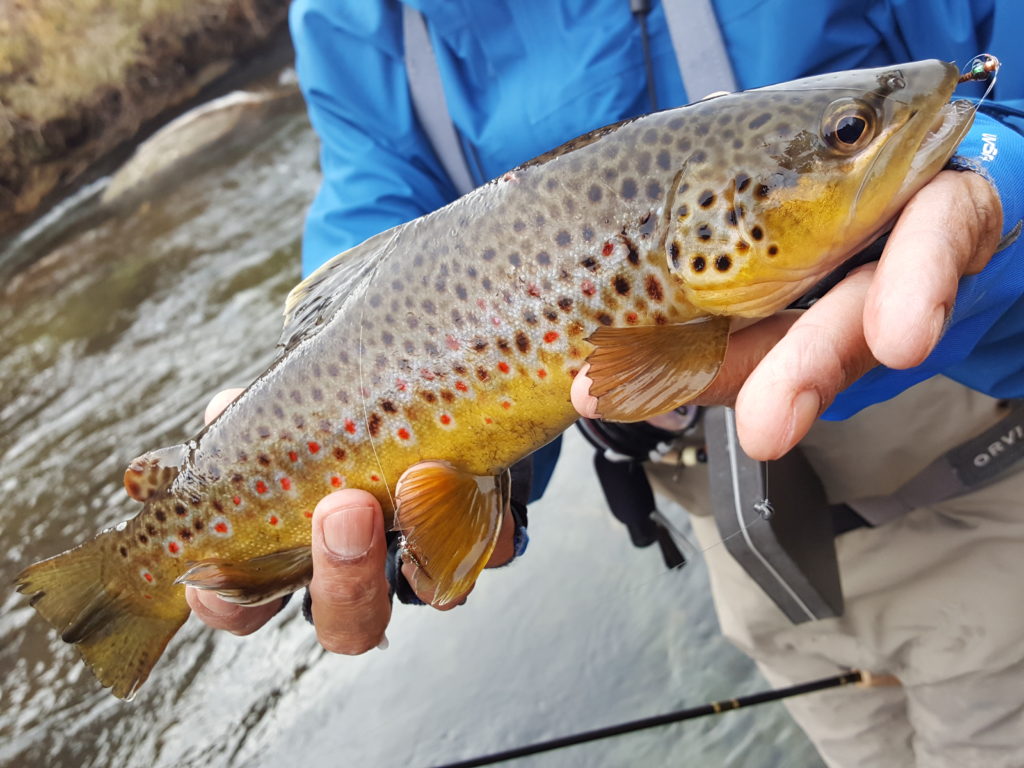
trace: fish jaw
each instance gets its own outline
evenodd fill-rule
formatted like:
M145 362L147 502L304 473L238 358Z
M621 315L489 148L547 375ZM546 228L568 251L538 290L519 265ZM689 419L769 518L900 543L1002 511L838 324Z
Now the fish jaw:
M672 202L675 208L690 214L674 224L668 247L673 273L692 305L708 313L762 318L786 306L889 226L907 200L941 169L970 125L974 112L959 102L947 103L959 75L954 65L938 61L928 61L819 77L722 98L735 100L719 107L738 113L734 123L754 126L736 165ZM849 129L849 121L863 119L867 126L853 147L837 141L837 126Z

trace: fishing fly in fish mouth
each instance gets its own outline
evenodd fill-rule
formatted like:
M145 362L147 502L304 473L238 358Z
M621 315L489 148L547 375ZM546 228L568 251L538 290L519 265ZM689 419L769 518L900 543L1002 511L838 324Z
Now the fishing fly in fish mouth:
M585 365L601 418L634 422L667 411L696 397L713 381L725 355L732 317L763 318L784 307L892 224L903 205L944 166L972 122L975 106L949 100L960 75L955 65L926 60L893 67L837 73L719 97L599 129L521 166L432 214L380 234L334 258L290 293L279 358L191 442L139 456L124 473L127 494L144 505L139 514L70 551L30 566L18 576L18 587L68 643L74 643L100 682L122 699L134 695L189 612L184 585L214 591L227 600L252 606L292 592L310 581L311 510L325 493L341 487L365 488L379 500L391 525L403 533L409 554L435 585L436 603L456 601L471 588L494 548L509 501L508 467L554 438L577 418L568 396L573 379Z

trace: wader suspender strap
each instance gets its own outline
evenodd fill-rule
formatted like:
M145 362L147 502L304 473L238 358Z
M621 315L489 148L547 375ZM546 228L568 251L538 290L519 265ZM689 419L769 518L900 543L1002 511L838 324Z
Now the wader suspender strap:
M415 9L402 3L405 54L404 59L411 97L416 116L433 148L438 159L460 196L476 188L456 129L450 117L435 54L423 16Z
M738 87L716 17L710 0L663 0L662 5L688 101L696 101L716 91L734 92Z

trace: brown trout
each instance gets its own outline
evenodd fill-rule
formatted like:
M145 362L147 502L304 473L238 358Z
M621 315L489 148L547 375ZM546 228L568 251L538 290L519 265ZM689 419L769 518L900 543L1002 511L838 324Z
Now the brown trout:
M490 555L508 503L507 467L557 436L577 418L569 400L570 381L586 362L603 418L638 421L695 398L713 379L725 354L731 316L762 317L784 307L886 228L910 196L941 169L970 125L974 112L966 102L948 103L959 74L952 64L930 61L822 76L720 97L601 128L527 163L430 215L385 232L334 258L292 292L286 306L282 351L274 364L192 441L133 460L124 477L127 492L145 505L137 515L76 548L29 567L18 576L18 587L118 698L133 696L188 613L184 585L213 590L230 600L251 605L297 589L310 581L311 510L322 496L339 487L359 487L374 493L411 554L436 585L439 604L467 592Z

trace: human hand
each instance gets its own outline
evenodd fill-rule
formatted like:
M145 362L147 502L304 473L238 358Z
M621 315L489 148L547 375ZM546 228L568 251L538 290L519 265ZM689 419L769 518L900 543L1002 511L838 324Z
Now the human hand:
M312 520L313 577L309 586L314 623L319 642L327 651L352 655L359 654L382 644L391 614L391 603L385 571L387 552L383 515L378 501L368 492L356 489L346 489L326 495L316 506ZM279 599L263 605L247 607L223 601L215 592L188 587L185 596L194 613L207 625L239 635L248 635L260 628L282 608L283 600ZM505 515L502 530L487 567L505 565L514 555L514 523L511 515ZM403 573L421 601L429 604L433 595L431 583L414 564L407 562L402 565ZM211 421L243 390L229 389L221 392L212 399L205 412L206 423ZM438 608L446 611L462 603L464 599Z
M738 436L746 453L756 460L777 459L795 446L839 393L879 363L894 369L910 368L923 362L940 339L956 298L959 277L981 271L994 253L1002 232L1002 208L997 192L987 180L973 172L942 171L910 200L898 219L879 262L856 269L806 311L784 311L732 334L723 366L713 384L695 400L695 404L735 406ZM580 415L599 418L584 366L572 387L572 401Z

